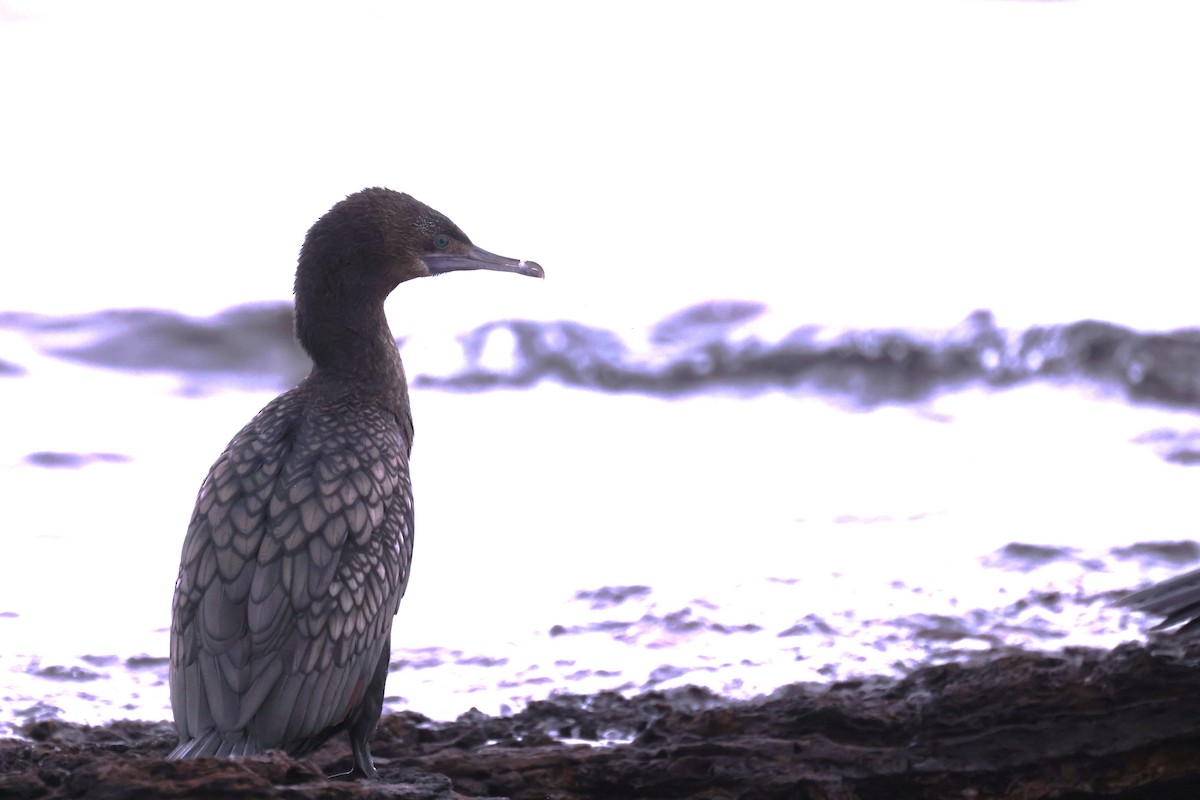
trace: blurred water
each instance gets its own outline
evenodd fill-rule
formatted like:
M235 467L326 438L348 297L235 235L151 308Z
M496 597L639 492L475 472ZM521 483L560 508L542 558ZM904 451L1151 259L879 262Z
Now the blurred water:
M465 392L414 389L417 540L413 579L396 623L388 705L450 718L473 706L492 713L556 691L635 690L698 682L735 697L765 692L787 682L901 673L917 665L1011 647L1111 646L1140 636L1144 622L1110 606L1121 591L1181 570L1200 550L1132 544L1196 539L1190 448L1200 435L1194 411L1132 402L1080 380L1057 380L1003 389L979 383L864 408L839 394L802 389L731 393L718 389L670 399L642 394L606 394L542 382L530 389ZM0 726L50 714L92 723L115 717L170 718L165 679L170 595L195 490L218 452L275 390L184 392L195 376L106 370L45 356L17 331L0 331L0 354L27 371L0 384L8 420L0 447L0 502L7 512L6 556L0 564ZM412 376L427 367L420 348L406 353Z
M0 192L0 301L8 308L57 314L142 304L204 313L249 299L286 298L304 229L339 197L368 185L392 185L448 213L487 249L541 261L552 273L544 285L479 274L416 282L388 302L414 384L418 537L414 577L397 622L391 705L449 717L472 705L491 711L554 691L706 683L733 696L766 690L786 681L866 675L1008 646L1110 645L1142 629L1108 604L1118 590L1186 568L1196 550L1136 544L1197 538L1190 465L1200 461L1200 363L1186 340L1138 330L1194 324L1199 123L1186 102L1200 54L1191 35L1195 4L864 2L730 8L664 3L580 17L538 3L461 5L454 54L437 35L444 7L366 2L341 8L9 1L0 5L2 91L9 158ZM172 580L196 489L218 451L295 370L286 345L244 325L230 336L149 311L144 328L120 312L76 326L9 318L0 325L0 506L6 513L0 572L0 730L33 716L166 718L165 657ZM654 315L709 297L766 298L773 309L750 328L646 326ZM470 371L454 337L493 317L585 322L599 327L496 325L468 340ZM1013 332L968 323L949 344L914 329L948 327L985 304ZM554 369L525 373L529 353L562 342ZM213 341L228 345L215 369L189 359ZM476 124L430 123L447 100ZM1096 315L1135 327L1109 331L1082 321Z

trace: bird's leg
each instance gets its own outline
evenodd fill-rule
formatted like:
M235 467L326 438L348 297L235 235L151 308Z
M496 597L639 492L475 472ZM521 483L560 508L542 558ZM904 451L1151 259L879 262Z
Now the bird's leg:
M381 713L390 658L390 640L384 644L377 667L357 710L350 716L348 734L354 758L354 767L350 772L330 777L375 780L379 778L370 750L370 741L376 729Z
M355 766L348 774L353 779L379 780L378 772L374 765L372 756L367 741L352 740L351 744L354 755Z
M351 744L354 760L354 766L348 771L327 776L332 780L379 780L378 772L374 765L368 744L369 740L359 740L351 734Z

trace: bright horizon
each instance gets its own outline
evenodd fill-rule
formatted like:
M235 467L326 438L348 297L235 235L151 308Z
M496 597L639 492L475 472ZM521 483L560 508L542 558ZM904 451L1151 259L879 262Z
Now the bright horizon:
M140 305L207 314L238 303L289 297L296 253L306 228L340 197L370 184L404 190L452 217L485 249L543 263L549 279L540 287L494 275L405 287L390 304L397 333L420 324L469 325L501 316L578 317L615 326L647 323L694 301L724 297L765 301L797 322L872 325L949 325L984 306L1009 326L1097 317L1153 329L1195 324L1200 210L1200 120L1191 101L1200 64L1195 38L1200 10L1189 2L1000 2L993 0L876 0L744 6L675 3L563 6L549 3L404 5L380 2L322 5L41 2L0 2L0 107L4 108L0 308L60 313Z

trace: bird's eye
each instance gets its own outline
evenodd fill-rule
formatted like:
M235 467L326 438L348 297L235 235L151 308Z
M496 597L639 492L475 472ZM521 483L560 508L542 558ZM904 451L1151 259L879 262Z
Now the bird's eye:
M440 234L434 237L434 244L437 249L444 249L448 247L450 240L446 235Z

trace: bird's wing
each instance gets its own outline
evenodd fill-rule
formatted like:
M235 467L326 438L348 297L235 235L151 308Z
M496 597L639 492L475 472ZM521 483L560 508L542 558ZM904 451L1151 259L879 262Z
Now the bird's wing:
M285 395L267 407L235 439L213 467L202 487L185 542L173 610L171 675L172 703L182 741L215 729L225 735L243 731L251 751L272 748L293 749L341 722L357 707L389 637L393 617L407 583L413 515L406 449L394 418L373 407L309 414L290 406Z

